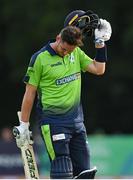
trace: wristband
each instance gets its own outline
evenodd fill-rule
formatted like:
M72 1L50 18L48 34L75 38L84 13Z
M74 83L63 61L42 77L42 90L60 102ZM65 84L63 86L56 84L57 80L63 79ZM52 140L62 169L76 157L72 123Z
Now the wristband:
M104 47L100 48L96 48L96 52L95 61L102 62L107 62L107 49L106 44Z

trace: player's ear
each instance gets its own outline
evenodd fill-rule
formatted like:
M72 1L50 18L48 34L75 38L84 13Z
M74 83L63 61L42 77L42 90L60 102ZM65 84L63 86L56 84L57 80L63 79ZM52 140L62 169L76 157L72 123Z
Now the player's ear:
M56 36L56 41L59 42L60 42L61 38L60 34Z

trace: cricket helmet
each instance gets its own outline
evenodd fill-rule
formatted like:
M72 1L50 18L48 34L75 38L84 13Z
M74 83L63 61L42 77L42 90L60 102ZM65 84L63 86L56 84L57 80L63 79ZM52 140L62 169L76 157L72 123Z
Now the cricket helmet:
M86 11L80 10L75 10L71 12L66 16L64 23L64 27L71 25L71 26L75 26L81 29L82 32L84 36L91 36L93 34L94 30L100 26L100 21L98 15L93 12L94 11L89 10L85 12Z

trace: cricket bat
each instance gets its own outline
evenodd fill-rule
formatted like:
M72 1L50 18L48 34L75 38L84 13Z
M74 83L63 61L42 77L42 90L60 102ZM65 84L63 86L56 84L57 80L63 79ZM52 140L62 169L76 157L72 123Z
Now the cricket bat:
M32 145L27 145L29 146L25 146L21 148L20 147L22 156L24 166L24 170L26 179L39 179L39 175L36 162L35 157L35 156L34 152L33 147Z
M37 165L35 158L34 149L33 151L33 146L31 145L27 145L20 147L22 159L23 160L24 170L26 179L39 179L39 175ZM17 128L14 127L13 132L13 133L16 138L17 134ZM19 110L17 113L19 120L21 119L21 113Z

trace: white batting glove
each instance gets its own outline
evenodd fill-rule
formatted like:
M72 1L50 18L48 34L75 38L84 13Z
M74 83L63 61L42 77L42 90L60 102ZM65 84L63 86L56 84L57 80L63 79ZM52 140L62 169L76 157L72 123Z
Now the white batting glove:
M104 46L104 42L109 40L110 38L112 33L112 29L110 23L104 19L100 19L100 27L96 29L95 30L95 34L94 32L95 36L95 43L97 44L100 43L98 44L103 44Z
M29 122L26 122L20 121L20 125L19 126L15 126L13 129L13 133L16 139L17 146L20 148L27 145L32 144L33 144L33 141L31 139L32 133L29 129Z

